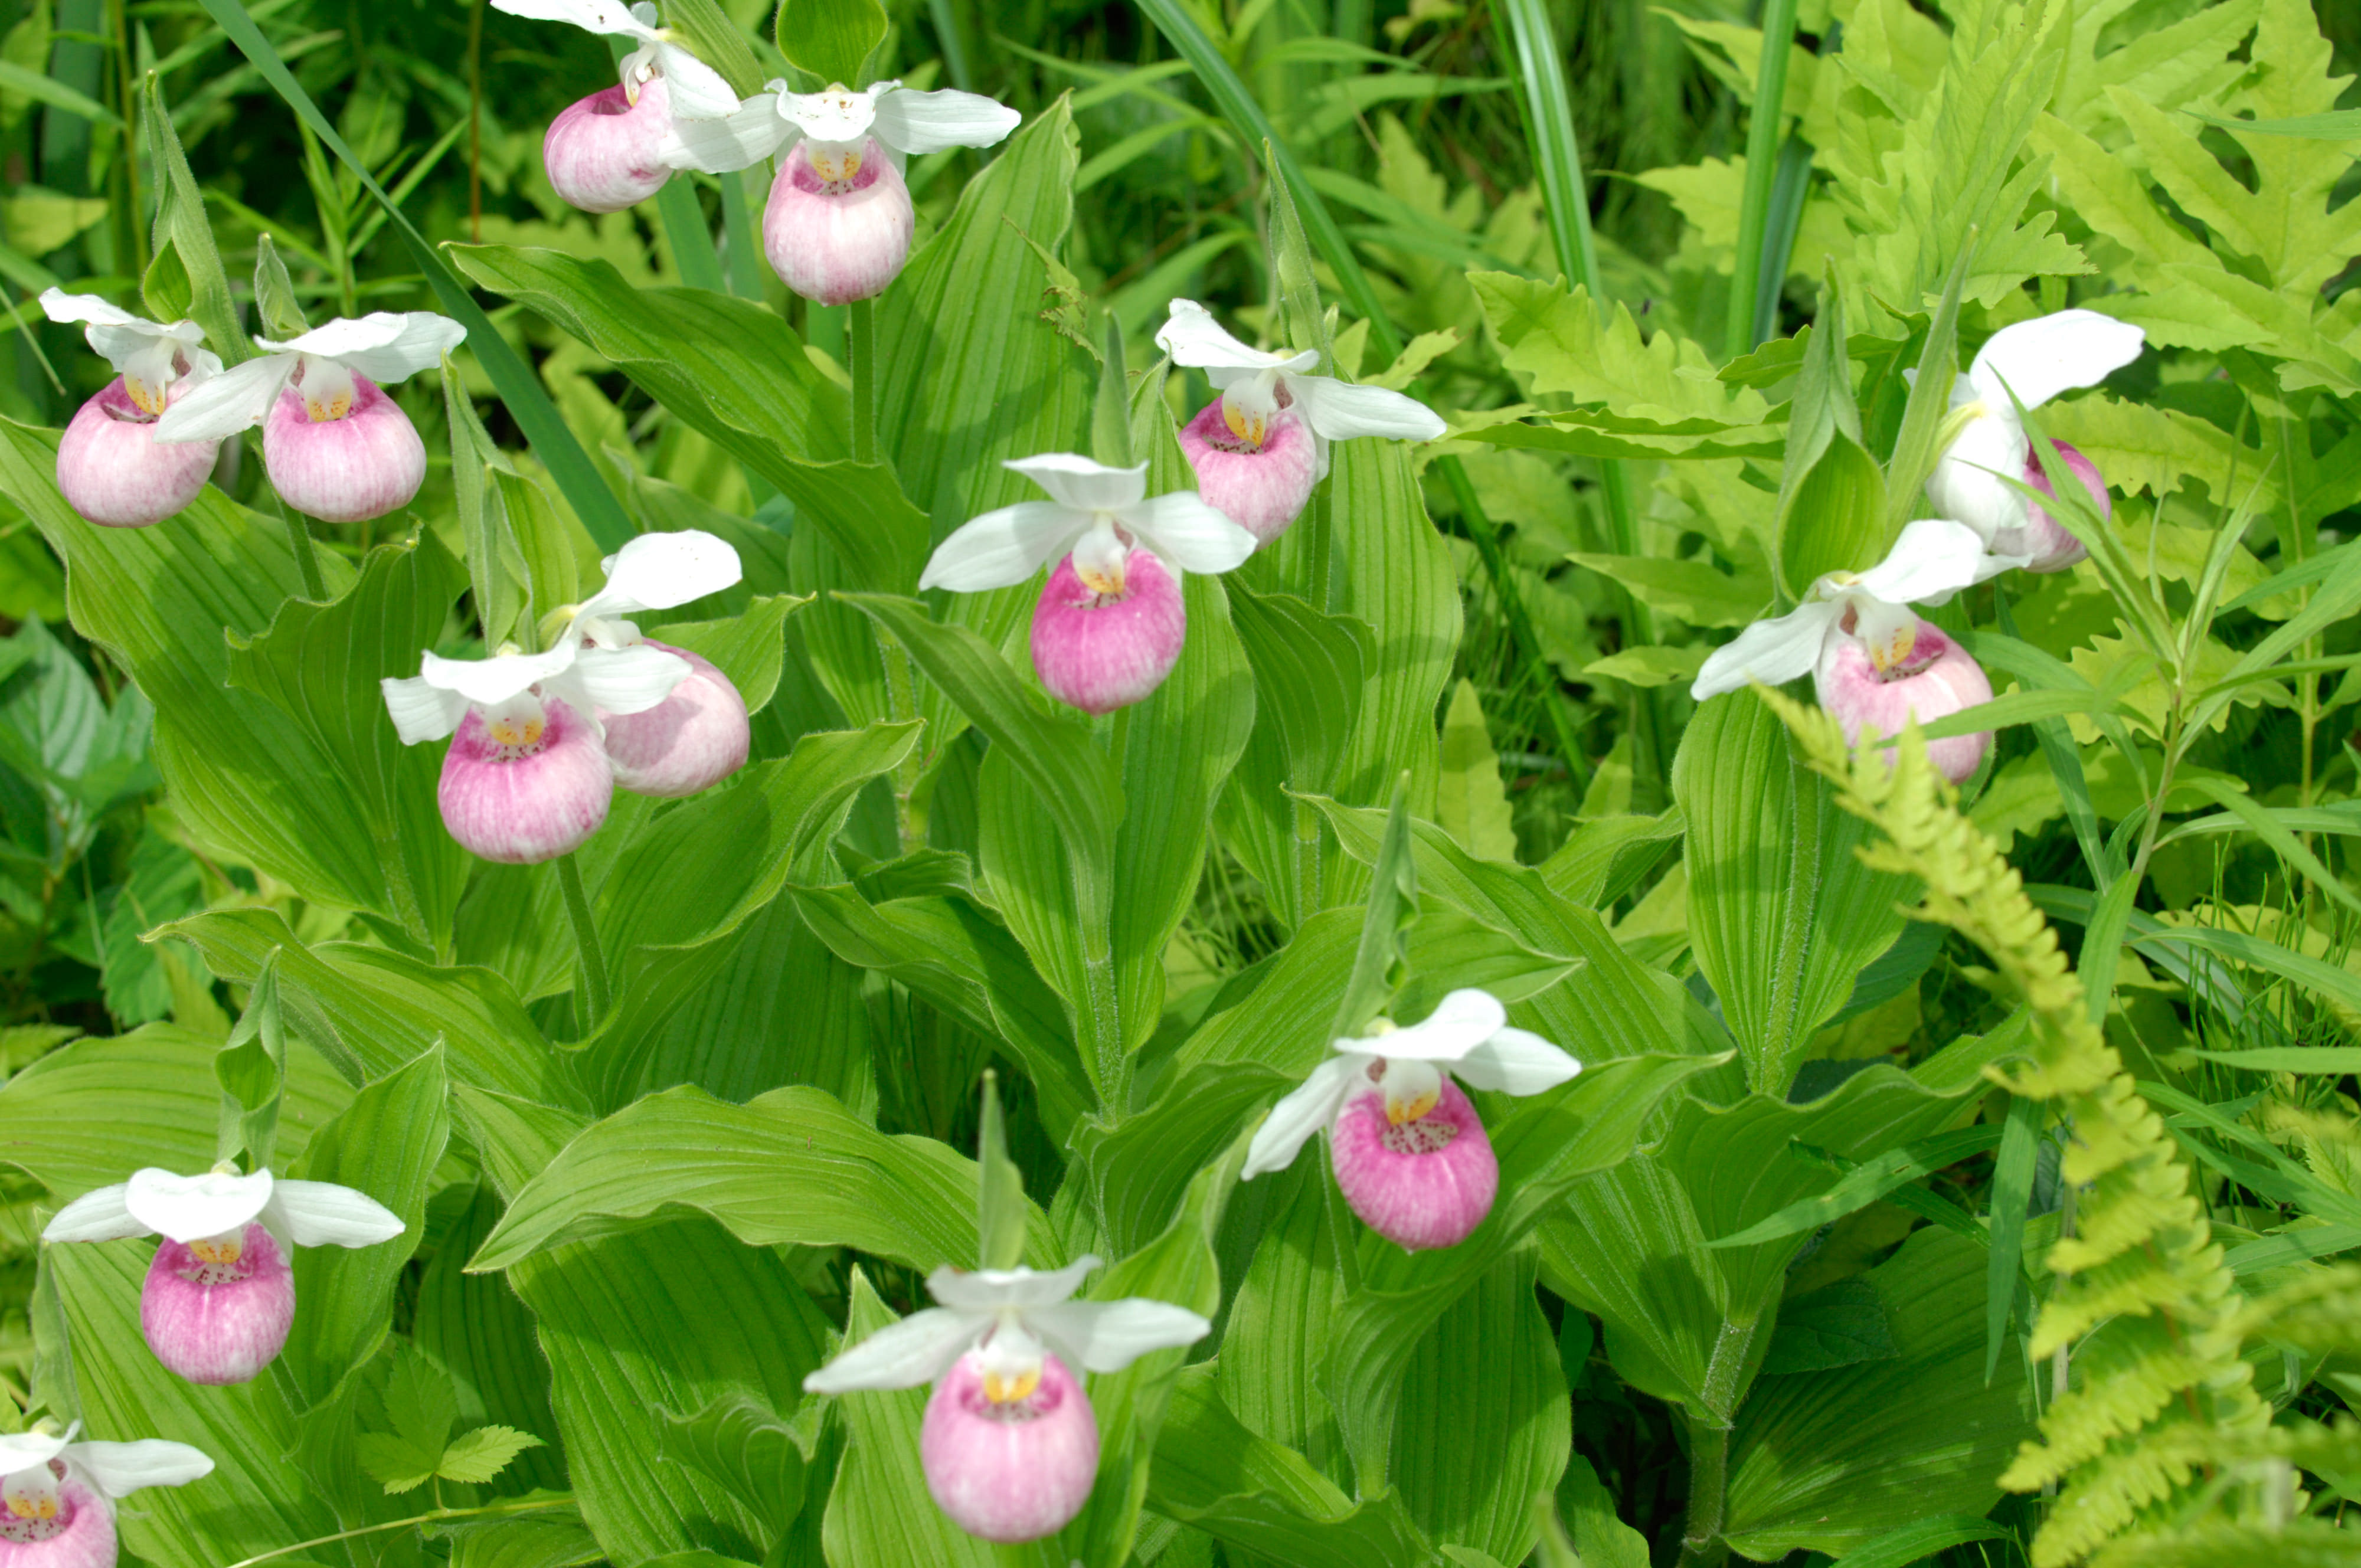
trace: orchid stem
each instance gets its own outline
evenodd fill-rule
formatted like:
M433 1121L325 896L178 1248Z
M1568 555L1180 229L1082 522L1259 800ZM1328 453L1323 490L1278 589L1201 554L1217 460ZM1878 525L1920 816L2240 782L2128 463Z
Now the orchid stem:
M500 1517L555 1510L574 1506L571 1497L561 1499L489 1505L466 1508L438 1508L412 1518L368 1525L295 1543L232 1563L227 1568L247 1568L316 1547L366 1535L450 1519Z
M570 923L577 940L578 966L587 996L586 1036L596 1029L608 1013L609 1003L609 984L595 923L574 853L569 852L557 858L558 875Z
M278 504L288 532L290 545L302 582L305 598L316 603L326 603L328 598L314 543L310 533L308 521L303 514L278 501L274 491L274 502Z
M849 307L847 346L851 383L852 421L851 427L853 461L865 464L878 462L876 430L873 301L864 299L852 302Z

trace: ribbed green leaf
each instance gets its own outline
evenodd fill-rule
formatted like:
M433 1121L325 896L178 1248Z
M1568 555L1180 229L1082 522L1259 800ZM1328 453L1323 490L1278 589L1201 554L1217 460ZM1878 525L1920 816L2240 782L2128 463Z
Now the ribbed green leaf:
M1335 1255L1335 1223L1350 1225L1349 1214L1326 1169L1317 1160L1300 1160L1289 1169L1243 1183L1233 1200L1237 1211L1261 1213L1260 1238L1231 1299L1218 1365L1220 1401L1253 1433L1310 1456L1317 1468L1333 1468L1343 1453L1334 1409L1320 1388L1331 1327L1343 1299L1343 1277Z
M1865 1207L1906 1183L1971 1155L1988 1152L1999 1146L1999 1131L1981 1126L1955 1130L1884 1152L1852 1168L1828 1190L1784 1208L1738 1233L1716 1238L1707 1245L1715 1248L1747 1246L1811 1232Z
M978 1252L974 1162L930 1138L884 1135L855 1119L823 1091L803 1087L780 1089L737 1107L686 1086L642 1101L585 1131L512 1200L501 1224L470 1265L473 1271L509 1268L549 1248L635 1230L669 1210L688 1209L711 1216L749 1245L848 1245L924 1270L948 1264L968 1267ZM1036 1266L1052 1266L1063 1251L1036 1210L1031 1245Z
M533 1321L503 1276L469 1276L464 1266L499 1222L501 1205L489 1183L479 1183L423 1273L411 1329L415 1345L453 1377L462 1426L495 1423L553 1439L557 1431L550 1403L550 1371L533 1338ZM564 1482L563 1454L554 1444L522 1453L489 1486L494 1493L515 1494ZM577 1519L573 1526L585 1542L589 1539ZM555 1551L554 1540L541 1542Z

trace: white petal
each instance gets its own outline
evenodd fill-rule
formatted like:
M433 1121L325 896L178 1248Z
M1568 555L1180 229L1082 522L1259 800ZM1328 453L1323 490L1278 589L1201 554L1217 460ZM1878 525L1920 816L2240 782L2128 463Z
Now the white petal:
M1311 1138L1332 1123L1356 1086L1367 1087L1366 1073L1370 1058L1356 1055L1335 1055L1320 1063L1299 1087L1277 1102L1257 1130L1240 1173L1243 1179L1286 1168Z
M983 514L961 526L937 546L920 579L920 588L944 587L958 592L977 592L1026 581L1044 565L1064 554L1091 526L1091 515L1055 501L1026 501Z
M901 1389L928 1384L946 1372L993 1322L989 1316L930 1307L883 1329L807 1376L803 1384L807 1392L838 1394L858 1389Z
M1915 644L1920 621L1913 610L1867 596L1850 596L1846 602L1855 610L1855 620L1848 636L1866 651L1874 667L1881 672L1890 670L1902 662ZM1841 644L1840 639L1824 648L1823 663Z
M90 1191L64 1206L42 1232L43 1241L63 1243L113 1240L152 1234L152 1228L132 1216L126 1203L126 1184L116 1184Z
M1177 299L1169 303L1167 323L1157 332L1155 341L1177 364L1210 369L1255 372L1268 368L1306 369L1318 363L1316 351L1292 355L1273 354L1248 346L1224 329L1204 306L1195 301Z
M1383 1057L1431 1061L1456 1061L1506 1025L1505 1006L1488 992L1473 988L1450 992L1424 1021L1378 1036L1336 1041L1336 1049Z
M1315 433L1329 440L1376 437L1423 442L1440 438L1446 428L1444 421L1426 406L1403 394L1382 388L1348 384L1332 378L1290 374L1283 379Z
M437 687L422 677L402 678L381 678L380 685L389 713L404 745L413 745L442 739L454 733L464 718L468 704L461 694Z
M154 426L154 440L168 443L219 440L253 427L263 420L298 363L294 355L269 355L252 359L211 377L172 403Z
M668 137L659 145L658 157L667 167L695 169L715 173L740 171L774 155L796 130L783 116L779 93L766 93L749 98L720 118L692 118L675 114Z
M337 1245L351 1248L371 1246L401 1235L406 1227L399 1217L377 1201L355 1190L333 1183L292 1179L280 1181L270 1198L271 1217L280 1222L290 1240L299 1246Z
M68 1464L80 1469L106 1497L118 1498L143 1487L161 1486L180 1486L209 1475L215 1466L213 1458L189 1444L156 1439L148 1439L126 1442L86 1442L71 1444L63 1454Z
M676 44L659 42L654 47L657 65L667 84L669 110L675 120L708 120L732 115L740 108L737 94L713 68Z
M990 1312L1005 1307L1037 1308L1065 1301L1073 1297L1086 1275L1101 1266L1101 1258L1086 1254L1060 1270L1041 1273L1022 1266L1014 1269L962 1271L948 1267L938 1268L928 1278L928 1292L941 1306L963 1311Z
M1211 1323L1200 1314L1172 1304L1139 1297L1110 1302L1072 1301L1029 1310L1022 1315L1026 1327L1075 1358L1091 1372L1117 1372L1148 1352L1191 1344L1210 1332Z
M1118 511L1137 504L1146 496L1146 463L1127 468L1113 468L1074 454L1047 454L1023 459L1007 460L1003 466L1029 478L1060 503L1082 511Z
M625 615L638 610L671 609L736 585L743 572L736 550L721 538L698 530L637 535L602 563L607 580L601 590L577 607L577 617Z
M0 1435L0 1475L12 1475L47 1464L64 1451L69 1443L65 1435L30 1431Z
M2095 385L2108 374L2139 356L2144 344L2143 329L2092 311L2074 309L2007 326L1995 334L1976 355L1969 374L1977 394L1988 406L2011 410L2011 394L2026 409L2034 409L2067 389Z
M536 654L514 654L480 660L452 660L428 652L421 653L422 679L434 687L457 694L468 702L488 707L511 699L539 683L566 671L576 661L578 652L572 643L562 643L556 648Z
M215 1171L188 1178L155 1167L136 1171L126 1185L126 1208L147 1228L181 1244L203 1239L238 1229L260 1214L272 1195L273 1179L268 1170L247 1175Z
M1713 696L1742 689L1754 680L1774 685L1797 678L1814 669L1828 631L1840 613L1840 605L1817 601L1804 604L1786 615L1752 623L1708 658L1692 685L1692 700L1702 702Z
M1532 1033L1513 1027L1504 1027L1450 1067L1453 1074L1474 1088L1523 1096L1540 1093L1569 1080L1582 1070L1580 1062L1558 1047Z
M1004 140L1022 121L1021 114L986 96L953 90L917 92L897 90L877 95L873 133L890 148L911 156L954 147L988 147Z
M2007 481L2022 479L2030 445L2012 410L2004 409L1972 420L1939 457L1925 490L1939 516L1964 522L1987 542L2005 531L2023 528L2027 519L2027 502Z
M1969 525L1950 519L1919 519L1907 524L1885 560L1847 586L1895 605L1927 602L1983 580L1989 554L1984 540Z
M94 294L70 294L56 287L49 287L39 295L39 302L49 320L62 323L82 323L107 325L123 325L131 323L152 324Z
M643 643L621 649L583 649L572 667L554 683L554 694L573 700L566 688L578 693L597 709L616 717L644 712L663 702L694 668L681 656Z
M381 385L394 383L438 365L444 356L465 340L467 329L457 322L432 312L379 313L361 318L339 318L283 343L257 338L258 346L275 352L301 353L333 359Z
M491 0L496 9L528 19L565 22L598 34L622 36L643 40L653 40L656 31L619 0Z
M1175 492L1148 499L1117 513L1122 522L1162 557L1182 570L1208 576L1226 572L1241 565L1253 554L1257 544L1253 535L1192 490Z
M782 99L779 112L788 122L812 139L827 142L854 142L868 135L875 120L877 98L893 91L899 84L886 81L859 92L842 88L814 93L785 93Z

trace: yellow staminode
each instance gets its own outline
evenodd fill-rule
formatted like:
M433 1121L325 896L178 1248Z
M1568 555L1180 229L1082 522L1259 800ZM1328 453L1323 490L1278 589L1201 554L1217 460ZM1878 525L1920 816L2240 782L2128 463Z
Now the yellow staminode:
M166 389L161 386L152 386L139 378L127 375L124 378L125 389L136 406L143 412L152 416L160 416L165 411L167 404Z
M233 1234L200 1240L189 1244L189 1252L200 1261L209 1265L222 1266L236 1265L242 1255L242 1240Z
M340 420L351 412L355 400L352 389L345 387L331 394L324 400L306 395L305 404L308 420L313 422L324 422Z
M1435 1109L1440 1098L1439 1089L1424 1091L1407 1101L1398 1101L1389 1093L1386 1100L1386 1113L1389 1124L1397 1126L1419 1120Z
M808 156L813 170L824 181L833 183L850 181L858 177L862 165L862 157L858 148L839 149L815 147Z
M1027 1398L1038 1389L1041 1380L1041 1369L1036 1366L1013 1375L1005 1375L996 1370L986 1370L983 1375L983 1390L988 1400L995 1404L1009 1404Z
M541 740L545 729L545 720L541 718L521 718L503 716L491 718L487 725L487 729L495 743L506 747L535 745Z
M1233 433L1242 441L1257 447L1261 445L1268 433L1269 422L1268 416L1261 413L1246 414L1233 402L1225 398L1223 404L1224 422Z

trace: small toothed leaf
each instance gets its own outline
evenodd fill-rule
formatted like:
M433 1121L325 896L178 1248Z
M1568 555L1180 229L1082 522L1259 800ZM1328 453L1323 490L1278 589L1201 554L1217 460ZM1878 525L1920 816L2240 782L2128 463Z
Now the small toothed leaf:
M434 1473L445 1479L465 1484L480 1484L489 1482L519 1454L528 1449L544 1445L544 1439L501 1425L486 1425L463 1433L447 1446Z

